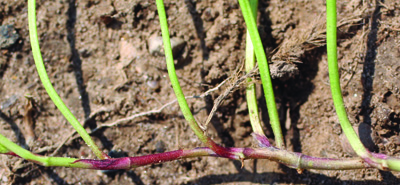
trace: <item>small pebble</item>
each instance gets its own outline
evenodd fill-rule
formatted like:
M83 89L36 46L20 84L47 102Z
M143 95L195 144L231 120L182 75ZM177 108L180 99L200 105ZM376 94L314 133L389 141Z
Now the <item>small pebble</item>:
M149 37L148 42L148 48L151 55L156 56L162 56L164 54L162 48L163 48L163 44L162 37L157 35L153 35Z
M154 90L158 90L160 87L160 85L158 81L156 80L150 80L152 81L147 81L146 83L150 89Z
M151 55L156 56L164 56L163 43L162 37L155 34L154 33L148 40L148 48ZM175 37L176 38L171 38L171 46L174 58L177 58L186 44L186 43L183 39Z
M176 37L174 38L172 38L171 41L172 53L173 51L174 58L178 58L178 54L179 55L186 44L186 43L183 39Z
M1 49L5 49L10 47L15 44L20 37L16 30L15 29L13 25L3 25L1 26L0 27L0 47Z

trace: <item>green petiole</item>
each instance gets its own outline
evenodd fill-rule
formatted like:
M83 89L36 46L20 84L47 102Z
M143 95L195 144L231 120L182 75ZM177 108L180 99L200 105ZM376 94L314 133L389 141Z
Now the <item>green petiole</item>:
M346 109L345 109L341 91L339 74L337 56L337 19L336 4L336 0L327 0L327 52L329 68L329 75L331 90L335 108L343 131L356 154L360 157L367 163L372 166L382 170L400 170L400 159L390 157L383 154L374 154L369 152L364 146L354 130L347 116Z
M260 121L257 103L256 88L251 78L247 78L247 80L246 80L248 84L246 90L246 101L247 101L250 120L251 125L254 132L261 135L265 135ZM253 44L250 37L249 31L247 31L246 36L246 48L245 69L248 74L255 66L256 62L254 52ZM256 20L257 14L258 0L250 0L250 5L253 13L252 15L254 20Z
M248 0L239 0L239 2L242 12L244 18L247 26L247 29L254 47L255 55L259 66L260 74L265 96L271 125L273 132L275 136L275 141L278 148L284 148L284 144L282 132L275 100L273 87L267 60L261 40L253 14Z
M86 131L64 103L55 90L51 83L46 71L40 51L36 22L36 4L35 0L28 0L28 15L29 23L30 41L32 49L33 59L34 57L36 67L40 78L45 89L54 103L60 111L68 121L74 128L98 158L103 159L109 158L106 154L99 150L98 146L94 142Z

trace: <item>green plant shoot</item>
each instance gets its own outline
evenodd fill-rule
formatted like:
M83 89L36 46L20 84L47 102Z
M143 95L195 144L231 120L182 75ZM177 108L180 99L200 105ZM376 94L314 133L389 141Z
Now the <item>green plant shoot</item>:
M30 35L30 39L32 50L33 58L34 58L38 73L44 87L50 97L59 110L70 123L86 143L99 159L104 159L108 158L108 156L100 150L83 127L76 118L67 107L57 93L51 83L46 71L40 51L36 22L36 4L35 0L28 0L28 14Z

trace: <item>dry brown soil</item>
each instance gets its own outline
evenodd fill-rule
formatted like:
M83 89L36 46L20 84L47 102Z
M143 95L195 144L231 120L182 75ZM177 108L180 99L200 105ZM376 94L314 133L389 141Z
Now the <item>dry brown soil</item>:
M134 0L67 0L51 1L39 0L37 4L38 29L41 48L48 74L55 88L72 112L87 128L100 148L106 152L113 150L120 151L123 155L134 156L202 146L184 120L177 104L170 105L160 113L121 122L116 126L92 130L104 124L109 124L138 113L156 109L175 99L168 77L163 56L150 54L149 49L150 36L161 35L155 2ZM320 157L344 158L351 157L352 153L344 139L333 105L330 93L325 46L325 1L272 0L260 2L258 18L259 28L266 52L270 58L276 97L286 144L289 150ZM400 4L397 0L377 1L350 0L338 2L338 39L341 82L345 104L351 121L359 132L366 146L374 151L396 156L400 156ZM242 169L239 161L217 158L195 158L148 166L107 175L99 171L56 167L43 167L13 157L1 155L0 184L277 184L398 184L399 173L370 169L343 171L328 171L306 170L301 174L278 163L266 160L246 160ZM0 0L0 24L5 25L14 25L20 37L16 44L0 51L0 99L1 107L0 132L11 140L39 154L82 158L96 158L80 138L71 134L73 130L53 104L42 86L36 71L29 43L26 0ZM176 67L184 93L188 96L200 95L204 92L217 86L227 78L243 75L242 69L245 44L245 26L237 1L200 0L165 1L171 37L181 39L186 43L176 54ZM219 143L225 146L252 147L253 145L243 85L226 98L209 126L209 134ZM205 121L214 101L232 81L203 98L189 99L189 104L199 122ZM33 135L24 121L26 116L27 93L31 95L36 103L32 116L34 124ZM274 138L268 123L264 97L259 91L259 102L265 130L269 138Z

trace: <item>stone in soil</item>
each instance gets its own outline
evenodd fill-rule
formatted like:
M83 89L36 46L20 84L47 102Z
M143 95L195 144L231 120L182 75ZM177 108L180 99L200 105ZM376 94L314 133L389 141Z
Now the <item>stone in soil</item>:
M148 40L148 48L151 55L156 56L164 56L163 43L162 37L155 34L154 33ZM176 38L171 38L170 43L171 41L171 46L174 58L178 58L178 54L179 55L186 44L186 43L183 39L175 37Z
M1 26L0 27L0 47L1 49L5 49L10 47L15 44L20 37L16 30L15 29L13 25L3 25Z

